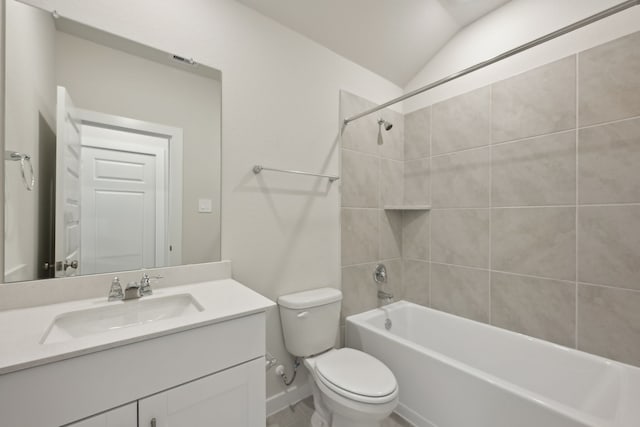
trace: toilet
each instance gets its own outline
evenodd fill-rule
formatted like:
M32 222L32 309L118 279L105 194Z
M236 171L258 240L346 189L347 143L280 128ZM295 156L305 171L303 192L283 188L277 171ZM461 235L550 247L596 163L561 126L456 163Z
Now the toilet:
M321 288L313 290L285 295L278 298L285 345L289 353L304 360L304 364L309 371L315 409L311 422L312 427L379 427L382 421L392 413L398 402L398 387L395 377L388 367L372 356L361 351L349 348L334 349L339 325L342 295L339 290L331 288Z

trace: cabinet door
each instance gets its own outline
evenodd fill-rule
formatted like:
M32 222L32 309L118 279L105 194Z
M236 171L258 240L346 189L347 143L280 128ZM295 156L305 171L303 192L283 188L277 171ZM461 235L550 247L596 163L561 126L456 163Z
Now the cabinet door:
M265 409L265 378L264 359L260 358L177 387L139 401L139 427L197 427L220 426L247 427L264 427L266 418Z
M137 404L136 402L123 406L78 422L73 423L67 426L69 427L138 427L137 412Z

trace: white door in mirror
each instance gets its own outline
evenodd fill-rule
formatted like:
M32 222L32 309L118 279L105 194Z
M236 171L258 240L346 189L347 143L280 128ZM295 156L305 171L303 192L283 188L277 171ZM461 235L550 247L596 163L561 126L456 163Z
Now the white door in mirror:
M74 276L80 274L81 269L80 260L80 246L81 242L80 229L80 178L81 138L81 124L71 97L64 87L58 86L57 91L57 137L56 154L57 158L56 173L56 218L55 237L56 277Z
M82 197L81 206L83 274L89 274L150 268L164 265L164 257L156 260L156 241L163 242L165 233L164 221L157 221L157 209L165 210L163 200L156 202L158 186L164 191L164 158L158 159L157 153L143 153L108 149L86 145L83 136L82 163Z

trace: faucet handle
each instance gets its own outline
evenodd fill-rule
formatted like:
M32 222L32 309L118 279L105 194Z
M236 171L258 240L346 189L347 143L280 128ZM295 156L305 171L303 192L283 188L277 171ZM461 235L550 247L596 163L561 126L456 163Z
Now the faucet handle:
M142 278L140 282L140 292L141 296L145 296L152 295L153 292L151 286L151 280L154 279L160 279L164 277L162 276L150 276L146 273L144 273Z
M108 301L122 300L124 296L122 288L120 281L118 277L114 277L112 281L108 297Z

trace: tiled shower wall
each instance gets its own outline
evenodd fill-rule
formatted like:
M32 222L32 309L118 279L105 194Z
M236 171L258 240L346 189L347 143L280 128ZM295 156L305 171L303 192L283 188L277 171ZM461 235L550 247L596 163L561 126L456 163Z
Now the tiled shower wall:
M399 296L427 306L640 366L640 48L640 32L406 115L405 124L403 184L393 194L409 204L431 203L431 212L404 212L400 231L391 233L402 255L401 284L390 283ZM354 239L343 207L343 285L347 313L372 307L373 302L360 295L371 288L363 272L345 266L354 247L371 244L376 230L369 228ZM361 176L367 168L363 163L352 164L343 159L343 204L354 171ZM344 138L353 123L343 132L344 155L352 141ZM356 294L361 305L350 304L348 294ZM373 138L360 130L356 138ZM387 242L380 240L378 250Z
M372 275L378 261L386 265L389 275L389 289L399 289L402 285L402 212L383 210L384 204L401 204L403 195L404 151L404 119L402 115L386 109L377 115L371 115L351 123L343 129L341 156L342 162L341 187L342 197L341 220L341 245L342 283L349 283L343 289L343 317L377 307L377 288ZM376 105L346 92L340 92L340 117L347 117ZM377 123L380 116L394 125L390 131L381 130Z

